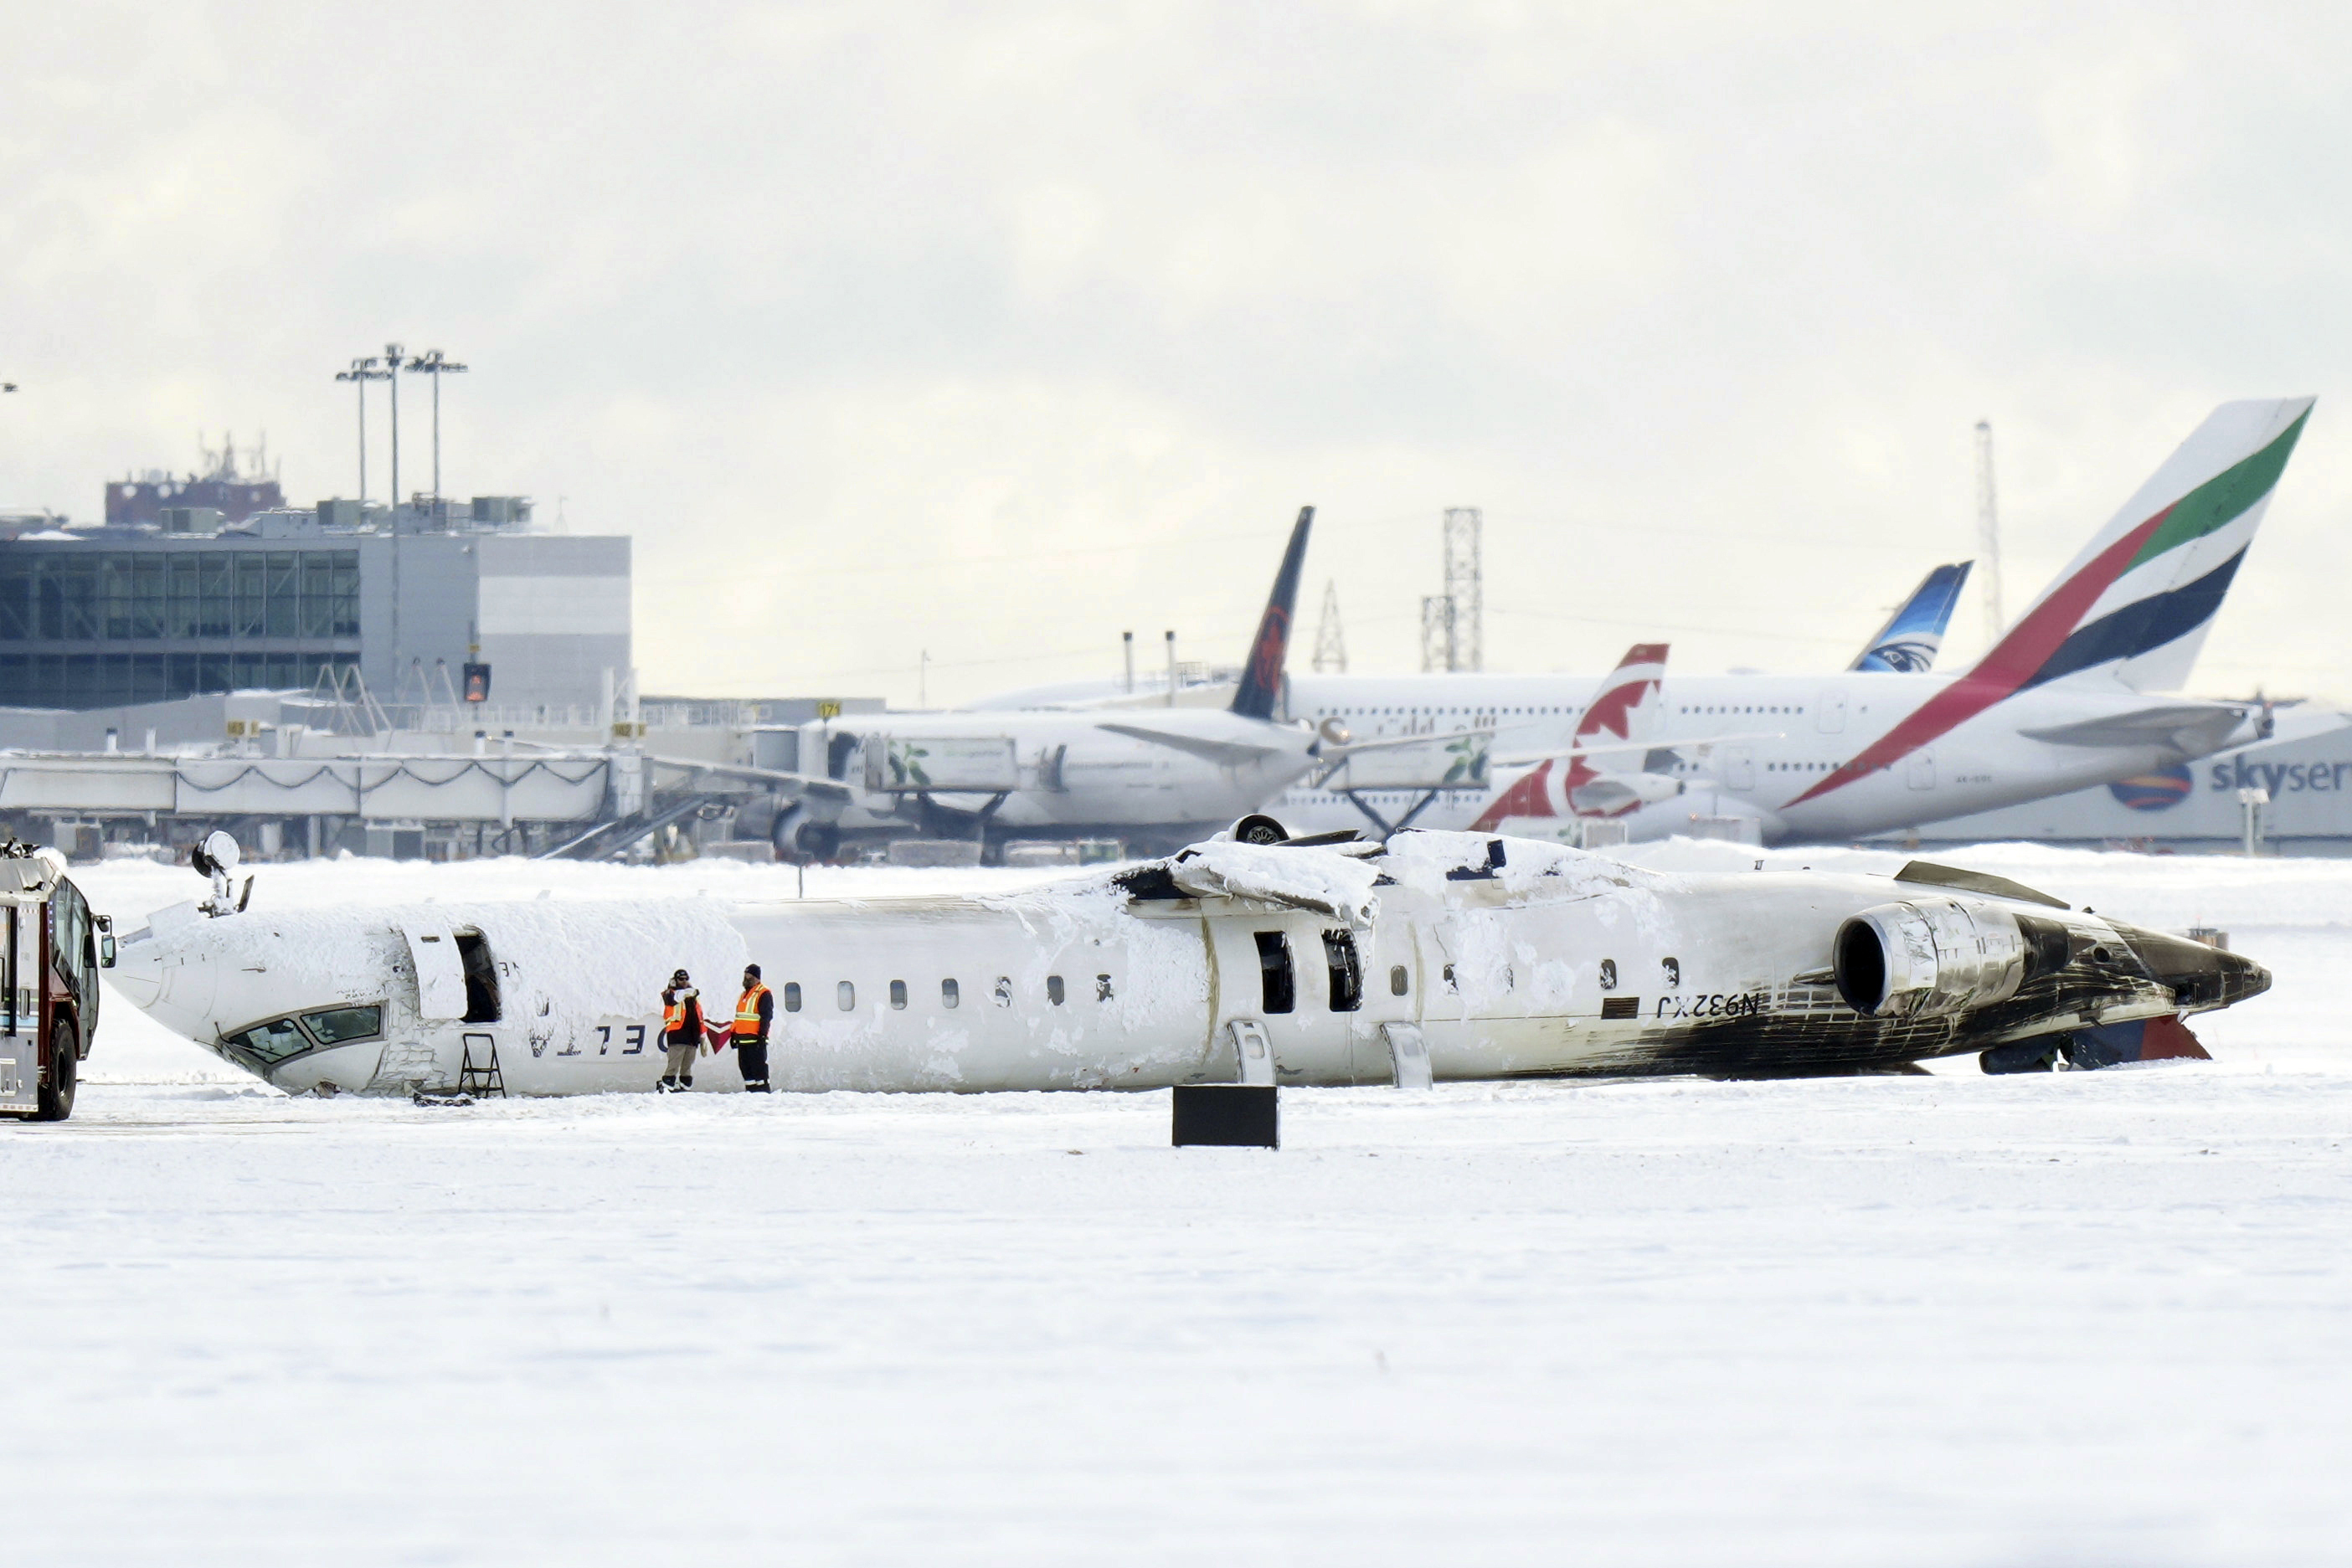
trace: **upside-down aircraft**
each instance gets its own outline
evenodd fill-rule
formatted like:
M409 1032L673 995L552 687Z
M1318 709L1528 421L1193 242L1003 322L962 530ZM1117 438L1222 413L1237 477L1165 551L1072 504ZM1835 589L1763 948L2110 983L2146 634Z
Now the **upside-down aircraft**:
M2260 702L2212 702L2168 695L2186 680L2306 423L2313 398L2225 403L2208 416L1974 667L1958 675L1850 671L1839 675L1672 675L1664 685L1654 746L1664 751L1741 730L1756 737L1716 746L1708 759L1657 758L1652 767L1685 782L1681 795L1645 805L1623 818L1635 839L1687 831L1696 817L1746 819L1765 842L1851 840L2132 777L2260 738L2269 716ZM1590 677L1465 674L1383 676L1299 674L1289 681L1287 712L1364 741L1420 729L1442 747L1452 729L1494 729L1496 753L1559 745L1599 685ZM1500 799L1518 779L1499 770L1486 789L1445 789L1420 818L1432 826L1495 828ZM1364 824L1362 806L1332 791L1296 785L1266 808L1307 831ZM1370 803L1403 811L1427 792L1398 788Z
M992 895L723 903L709 899L436 904L288 911L190 903L158 912L120 943L114 984L163 1025L288 1092L577 1093L653 1090L662 1071L657 997L674 967L716 980L759 961L778 999L770 1070L776 1087L796 1091L1138 1089L1233 1081L1308 1085L1660 1073L1774 1076L1884 1070L1973 1051L1990 1071L2204 1054L2179 1020L2260 993L2270 977L2250 959L2086 911L1999 878L1916 862L1894 877L1804 873L1660 874L1555 844L1456 832L1402 831L1381 843L1282 842L1280 825L1261 821L1165 859ZM721 1051L694 1077L698 1092L740 1086L731 1053Z

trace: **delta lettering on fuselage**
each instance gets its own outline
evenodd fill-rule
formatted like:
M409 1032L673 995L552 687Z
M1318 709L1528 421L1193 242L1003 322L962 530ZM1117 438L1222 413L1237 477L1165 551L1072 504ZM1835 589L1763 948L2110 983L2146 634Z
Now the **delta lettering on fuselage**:
M2352 775L2352 761L2294 763L2251 763L2242 756L2211 764L2208 789L2218 793L2261 787L2274 799L2288 793L2344 791L2347 775Z

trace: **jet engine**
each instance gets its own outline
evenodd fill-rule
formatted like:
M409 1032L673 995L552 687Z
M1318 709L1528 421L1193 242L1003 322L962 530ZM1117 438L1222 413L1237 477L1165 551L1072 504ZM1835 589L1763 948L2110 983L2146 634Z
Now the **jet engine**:
M1927 897L1874 906L1844 920L1835 936L1833 972L1840 993L1849 1007L1868 1017L1944 1017L2005 1001L2047 963L2045 933L2025 929L2028 924L2056 933L2056 962L2065 963L2066 945L2063 926L1989 904L1945 897Z

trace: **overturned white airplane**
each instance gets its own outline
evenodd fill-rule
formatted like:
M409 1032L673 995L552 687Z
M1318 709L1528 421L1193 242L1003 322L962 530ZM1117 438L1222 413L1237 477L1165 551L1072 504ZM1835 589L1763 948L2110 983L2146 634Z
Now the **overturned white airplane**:
M1405 831L1385 843L1236 841L1280 832L1261 818L1171 858L1000 894L764 903L542 901L281 913L215 902L164 910L121 941L114 983L158 1021L285 1090L388 1093L488 1090L538 1095L653 1090L661 1072L658 991L684 966L714 992L757 961L776 995L772 1080L786 1090L1002 1091L1156 1087L1242 1082L1321 1085L1607 1075L1786 1076L1899 1069L1926 1058L1984 1051L1987 1071L2203 1054L2179 1019L2261 993L2270 976L2243 956L2090 914L2001 879L1914 862L1895 878L1807 873L1661 874L1554 844L1454 832ZM702 1091L740 1086L732 1052L722 1049L695 1079Z

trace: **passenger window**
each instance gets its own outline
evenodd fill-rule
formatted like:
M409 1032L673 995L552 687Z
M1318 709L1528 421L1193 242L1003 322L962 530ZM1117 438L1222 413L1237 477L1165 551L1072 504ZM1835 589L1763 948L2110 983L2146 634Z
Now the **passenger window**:
M1390 989L1393 996L1402 997L1409 993L1409 977L1406 967L1400 965L1392 967L1390 972Z
M1263 1010L1268 1014L1288 1014L1295 1009L1295 981L1290 953L1285 936L1279 932L1261 932L1254 935L1260 959Z
M1443 980L1447 991L1458 991L1454 965L1449 963L1443 967Z
M908 1004L908 988L905 981L895 979L889 982L889 996L891 1007L895 1009L904 1009Z
M803 1001L801 986L796 982L787 982L783 988L783 1002L785 1009L788 1013L796 1013L802 1009Z
M1110 975L1105 973L1097 975L1097 998L1099 1003L1110 1000L1113 995L1112 978Z
M843 980L837 983L837 1003L839 1009L845 1012L854 1010L856 1004L856 994L854 983L847 980Z
M1678 959L1672 956L1662 958L1662 970L1665 988L1670 990L1678 989L1681 984L1681 976Z
M1013 988L1009 977L999 976L996 979L993 991L996 1005L1002 1008L1010 1008L1013 1000Z
M1065 988L1063 977L1058 975L1049 975L1046 987L1049 1002L1057 1007L1063 1005L1065 1000Z
M941 1003L944 1008L951 1009L956 1009L960 1004L960 989L958 981L953 978L944 978L941 983Z
M1604 958L1599 964L1599 986L1601 990L1614 990L1618 982L1617 967L1612 959Z
M1351 1011L1360 1009L1361 1000L1361 978L1358 954L1352 933L1346 930L1328 930L1321 935L1326 954L1328 980L1329 1009L1335 1011Z

